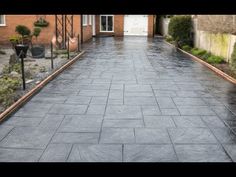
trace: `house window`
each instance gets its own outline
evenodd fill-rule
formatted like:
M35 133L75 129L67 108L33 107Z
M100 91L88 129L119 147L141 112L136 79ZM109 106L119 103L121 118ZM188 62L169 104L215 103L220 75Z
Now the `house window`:
M6 26L5 19L5 15L0 15L0 26Z
M89 25L92 25L92 15L89 15Z
M88 21L87 23L88 18L87 15L83 15L83 26L87 26L87 25Z
M112 32L114 31L113 26L114 26L114 22L113 17L115 16L111 15L101 15L100 18L100 31L103 32Z

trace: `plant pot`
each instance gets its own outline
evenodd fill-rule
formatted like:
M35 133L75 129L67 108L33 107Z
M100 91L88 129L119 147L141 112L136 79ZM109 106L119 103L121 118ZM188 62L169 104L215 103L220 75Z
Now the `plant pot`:
M75 52L77 50L78 46L78 38L74 37L75 38L69 38L69 51L71 52ZM68 41L66 41L66 48L68 48Z
M31 49L32 57L35 58L45 58L45 46L41 45L37 45L39 46L33 46Z
M27 45L21 44L17 44L16 46L15 44L15 48L17 56L21 57L26 58L26 56L29 46ZM22 50L23 53L21 53Z

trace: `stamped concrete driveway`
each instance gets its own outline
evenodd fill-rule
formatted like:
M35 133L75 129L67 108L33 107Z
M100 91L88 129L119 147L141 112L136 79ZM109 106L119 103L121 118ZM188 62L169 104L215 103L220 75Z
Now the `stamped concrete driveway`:
M39 161L120 162L157 162L200 161L209 162L214 161L227 162L236 160L236 137L234 132L236 125L236 86L224 80L205 67L173 49L159 38L150 39L139 37L127 37L125 38L99 38L89 43L84 47L86 52L82 58L50 83L24 106L11 117L0 125L0 161Z

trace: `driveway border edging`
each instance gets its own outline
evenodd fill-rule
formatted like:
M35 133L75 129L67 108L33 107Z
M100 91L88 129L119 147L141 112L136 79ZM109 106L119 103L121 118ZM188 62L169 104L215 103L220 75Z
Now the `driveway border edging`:
M17 110L37 93L48 83L56 77L62 72L70 66L80 58L85 52L86 51L83 51L77 55L72 59L63 65L41 81L40 82L39 84L38 84L28 92L19 99L4 111L0 114L0 123L6 118Z
M179 48L178 49L178 50L187 55L191 57L191 59L192 59L202 64L208 68L213 71L218 75L225 79L234 84L236 84L236 79L235 79L229 75L217 68L208 63L197 57ZM168 44L169 45L174 46L174 45L164 40L164 42Z

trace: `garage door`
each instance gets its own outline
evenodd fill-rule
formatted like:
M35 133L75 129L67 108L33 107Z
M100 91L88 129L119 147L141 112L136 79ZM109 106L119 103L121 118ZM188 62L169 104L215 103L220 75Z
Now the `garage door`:
M143 36L147 36L148 34L148 15L125 15L124 18L124 35L132 35Z

